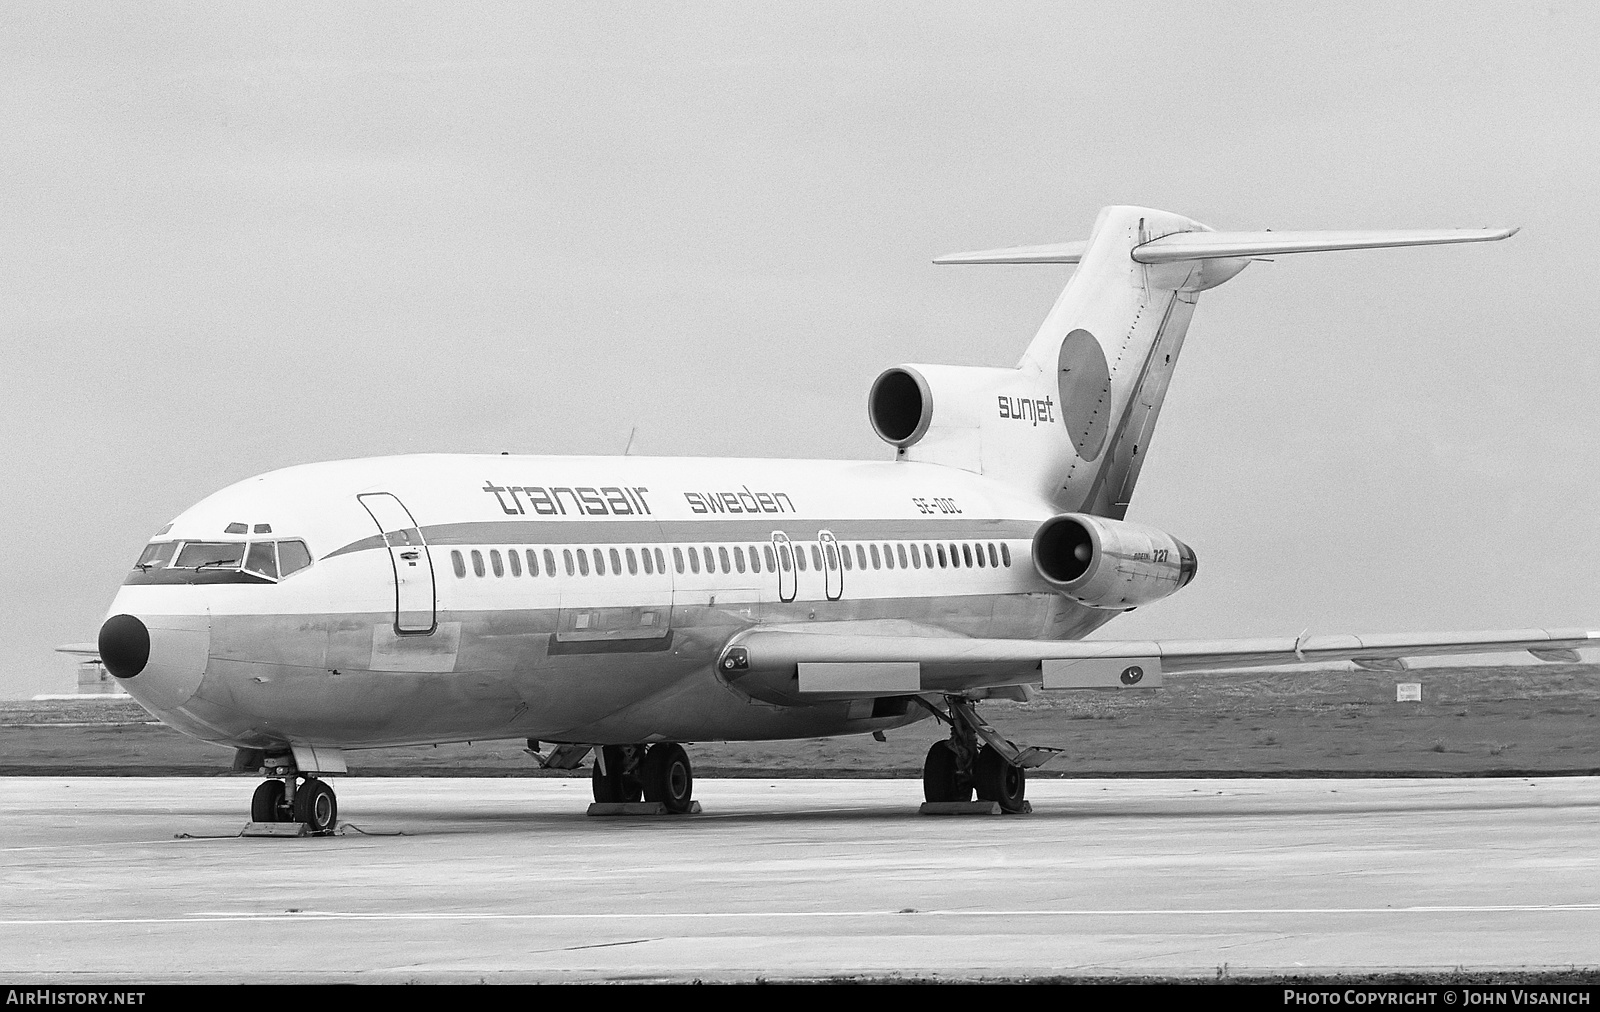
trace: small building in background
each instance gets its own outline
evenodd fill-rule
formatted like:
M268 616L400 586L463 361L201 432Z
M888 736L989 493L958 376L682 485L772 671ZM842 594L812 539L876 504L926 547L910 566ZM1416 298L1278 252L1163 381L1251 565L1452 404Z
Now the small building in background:
M33 697L37 699L76 699L86 697L112 697L125 699L129 697L119 681L107 671L102 661L96 644L69 644L56 647L57 652L70 655L77 659L75 693L60 695L44 695Z

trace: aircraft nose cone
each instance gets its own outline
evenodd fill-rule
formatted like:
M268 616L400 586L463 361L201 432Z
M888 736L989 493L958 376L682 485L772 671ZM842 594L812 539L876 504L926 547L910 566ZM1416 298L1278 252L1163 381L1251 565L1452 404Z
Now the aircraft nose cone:
M126 614L120 614L107 619L99 633L98 644L101 659L107 669L118 679L130 679L142 672L149 661L151 641L148 629L140 619Z

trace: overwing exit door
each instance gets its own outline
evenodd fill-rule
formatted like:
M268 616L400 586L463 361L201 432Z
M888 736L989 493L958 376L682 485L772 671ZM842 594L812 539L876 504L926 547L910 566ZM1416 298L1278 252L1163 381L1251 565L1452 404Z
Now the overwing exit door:
M843 589L843 571L841 567L841 549L831 531L819 531L818 539L822 552L825 575L825 592L828 600L835 601L842 597Z
M779 589L779 599L783 602L792 602L797 597L797 572L793 548L786 534L780 531L774 531L771 536L773 550L777 557L776 573Z
M432 633L436 626L435 578L429 550L413 517L397 497L389 493L366 493L357 498L374 520L383 536L388 550L395 582L395 603L394 626L398 634L422 635Z

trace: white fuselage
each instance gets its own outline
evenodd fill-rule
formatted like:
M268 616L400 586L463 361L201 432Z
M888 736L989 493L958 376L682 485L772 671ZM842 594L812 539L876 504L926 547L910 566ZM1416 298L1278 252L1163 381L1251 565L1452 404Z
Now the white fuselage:
M159 565L133 570L110 612L138 617L150 631L150 663L123 684L166 722L219 745L272 750L291 744L346 748L516 737L588 743L762 739L872 731L911 722L926 711L867 700L784 706L757 699L718 678L714 661L731 637L759 624L848 623L835 628L935 630L954 635L1055 639L1081 637L1116 614L1074 604L1052 591L1031 564L1030 542L1041 521L1059 511L1049 503L968 470L906 462L422 455L313 464L269 473L224 489L182 514L153 543L205 544L303 541L315 562L276 581L234 565Z

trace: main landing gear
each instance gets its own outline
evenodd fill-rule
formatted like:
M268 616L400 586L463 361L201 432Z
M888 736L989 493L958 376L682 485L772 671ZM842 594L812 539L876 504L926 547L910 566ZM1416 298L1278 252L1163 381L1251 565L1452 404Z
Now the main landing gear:
M275 765L268 759L260 769L270 777L258 786L251 800L251 822L256 823L300 823L312 835L332 834L337 825L338 806L334 790L327 782L309 774L300 774L291 766Z
M1019 749L979 717L972 702L962 697L946 696L948 714L926 703L936 717L950 725L950 739L934 743L927 755L923 770L925 800L931 804L972 802L975 792L979 801L997 802L1003 813L1018 814L1032 810L1026 799L1026 770L1043 764L1060 750L1038 747Z
M592 777L593 800L599 804L633 803L641 801L661 803L670 814L687 814L694 810L692 797L693 781L691 764L685 750L678 743L664 742L651 745L609 745L596 748Z

